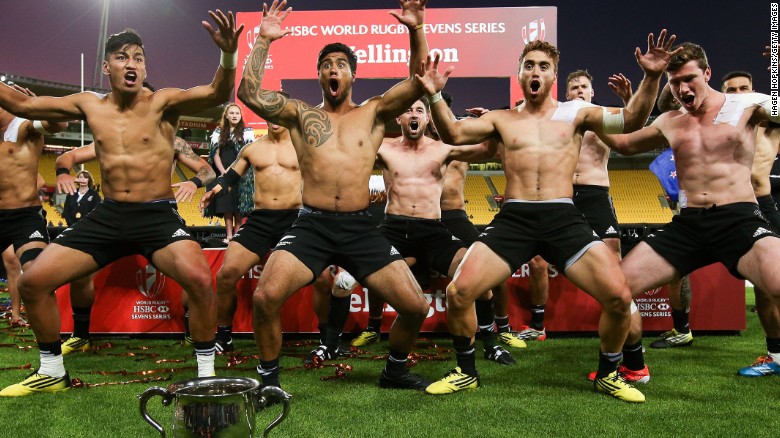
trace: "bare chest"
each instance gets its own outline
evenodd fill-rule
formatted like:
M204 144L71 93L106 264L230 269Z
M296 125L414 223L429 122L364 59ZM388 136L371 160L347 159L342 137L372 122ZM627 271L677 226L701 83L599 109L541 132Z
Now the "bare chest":
M254 149L248 158L255 172L263 172L268 170L272 170L280 172L299 171L299 165L297 157L293 148L289 144L285 145L270 145L265 148Z
M687 116L675 118L663 133L672 146L677 160L695 159L693 160L708 159L721 161L725 159L730 161L748 155L752 155L755 149L755 138L752 134L752 130L747 127L745 123L739 123L735 126L724 123L713 123L714 116L698 118Z
M35 145L30 145L25 142L11 142L3 141L0 145L0 169L9 170L15 168L22 167L37 166L38 155L31 149Z
M443 178L446 168L444 164L446 156L442 151L429 148L422 150L409 150L402 147L393 147L387 153L383 153L382 156L389 171L395 179L402 178L419 178L439 180Z

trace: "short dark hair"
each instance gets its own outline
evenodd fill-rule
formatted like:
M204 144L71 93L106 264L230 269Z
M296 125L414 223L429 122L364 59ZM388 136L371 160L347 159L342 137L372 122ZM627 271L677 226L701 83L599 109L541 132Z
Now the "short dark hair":
M574 79L580 77L584 77L590 81L591 83L593 82L593 78L586 69L581 69L572 72L568 74L566 81L566 88L568 88L568 84Z
M737 71L731 71L727 73L723 76L721 80L721 84L723 84L727 81L733 78L738 77L746 77L750 82L752 85L752 76L749 72L740 70L735 70Z
M523 50L519 60L521 65L525 56L532 51L540 51L544 53L552 59L554 68L554 72L557 73L560 56L559 50L553 45L545 41L536 40L526 45Z
M675 110L677 110L681 107L680 103L676 100L671 91L669 84L667 83L661 91L656 103L659 112L663 113Z
M109 55L127 45L136 45L140 47L145 55L145 51L141 37L134 29L127 28L119 33L110 35L106 41L104 55L104 59L107 59Z
M356 74L357 64L357 58L352 49L346 45L342 43L336 42L338 43L330 43L323 47L318 56L317 69L319 69L325 56L331 53L340 52L346 54L353 76Z
M427 113L430 113L430 102L427 96L423 96L421 97L420 97L419 101L422 102L425 108Z
M683 49L681 52L671 57L667 67L667 72L673 72L679 70L684 65L690 61L696 61L701 70L705 71L709 66L706 54L703 48L696 44L689 42L684 42L674 47L672 50L679 48Z

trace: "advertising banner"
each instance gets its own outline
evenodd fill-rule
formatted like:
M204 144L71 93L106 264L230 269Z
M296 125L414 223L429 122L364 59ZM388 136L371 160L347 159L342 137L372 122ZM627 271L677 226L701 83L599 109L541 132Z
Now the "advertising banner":
M403 78L409 76L409 37L407 29L384 10L293 11L283 23L293 32L271 45L265 68L262 88L281 91L284 80L307 79L316 81L318 76L316 62L319 51L328 43L341 42L352 48L357 58L357 80L376 78ZM557 44L557 7L510 7L503 8L427 8L425 28L431 56L439 55L444 66L456 66L452 78L506 78L510 93L502 97L502 106L511 106L523 96L516 79L519 56L527 43L538 39ZM239 46L236 84L239 84L243 70L249 63L249 54L258 34L262 12L241 12L236 15L238 25L244 24L247 30ZM242 106L245 121L255 129L266 129L265 122ZM556 86L551 90L556 97ZM306 103L318 104L319 100Z
M181 286L161 273L142 256L131 256L119 260L100 271L95 278L96 301L92 311L91 332L96 333L132 334L137 333L179 333L184 331ZM696 271L691 275L692 299L690 324L693 330L726 331L744 330L746 326L744 281L733 278L721 264L714 264ZM601 308L594 299L575 287L553 267L549 270L550 290L546 311L546 327L548 331L576 332L581 331L596 331ZM317 320L311 305L311 286L302 289L291 297L282 309L282 327L284 332L295 333L317 332ZM643 293L635 300L643 317L644 329L650 331L669 330L672 324L667 287ZM511 321L516 328L530 320L528 266L524 266L508 279ZM238 308L233 325L234 333L252 333L252 295L263 266L254 266L240 281L237 288ZM446 277L432 278L430 289L423 292L431 307L421 331L425 332L446 332L446 300L444 292L449 281ZM358 332L367 325L368 307L365 289L357 287L351 298L350 314L344 332ZM73 326L68 285L56 291L62 321L61 332L70 333ZM224 256L224 249L204 249L214 279ZM387 308L383 318L383 330L388 330L396 314L391 308Z

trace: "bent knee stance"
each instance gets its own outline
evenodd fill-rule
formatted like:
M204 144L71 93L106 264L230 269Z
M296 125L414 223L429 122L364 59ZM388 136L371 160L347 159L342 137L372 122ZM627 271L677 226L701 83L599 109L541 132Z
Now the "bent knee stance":
M217 285L218 291L225 289L228 290L234 290L238 282L244 273L236 269L232 268L227 268L223 266L218 272L216 278Z
M262 287L262 285L258 285L253 294L252 298L254 313L257 315L268 316L279 312L284 302L281 298L277 298L281 296L275 293L267 287Z
M621 294L608 297L602 304L604 311L611 314L629 316L631 312L632 302L633 302L630 295L626 289L626 292Z
M474 294L470 294L467 290L458 285L454 280L448 284L446 291L448 308L460 310L471 306L474 301Z

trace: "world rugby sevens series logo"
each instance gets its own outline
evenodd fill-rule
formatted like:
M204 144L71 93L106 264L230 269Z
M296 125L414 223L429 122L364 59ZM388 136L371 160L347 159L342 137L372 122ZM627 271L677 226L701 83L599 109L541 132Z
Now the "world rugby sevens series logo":
M139 269L136 273L136 281L138 289L141 293L143 295L148 298L153 298L161 293L165 282L165 275L160 272L151 264L147 264L144 268Z
M523 26L521 29L521 36L523 40L526 45L533 41L538 40L544 41L545 37L545 26L544 19L540 19L532 21L527 25Z

